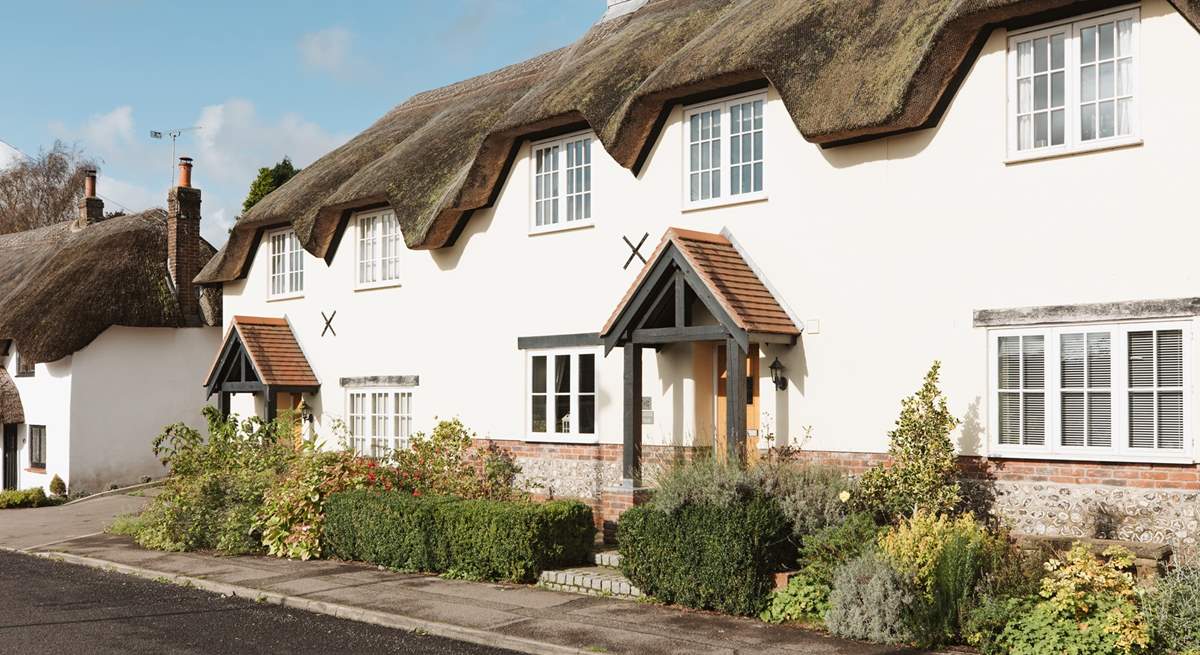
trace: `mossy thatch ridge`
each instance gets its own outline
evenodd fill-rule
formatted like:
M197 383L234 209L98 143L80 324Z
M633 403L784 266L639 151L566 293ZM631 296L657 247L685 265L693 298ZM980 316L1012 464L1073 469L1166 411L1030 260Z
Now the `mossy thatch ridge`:
M111 326L148 327L180 327L197 323L197 317L182 317L167 268L166 214L159 208L136 214L121 216L82 226L73 220L29 231L0 235L0 259L4 264L4 274L0 278L0 340L12 340L21 357L37 362L52 362L80 350ZM220 322L220 292L206 290L201 303L204 316L198 319L209 326ZM216 250L202 241L201 258L206 261Z
M994 26L1113 6L1115 2L1066 0L654 0L632 13L595 25L571 46L465 81L412 97L342 147L323 156L240 218L227 245L196 279L211 285L242 277L263 227L292 223L307 251L326 258L351 210L388 204L396 211L409 248L438 248L451 245L472 211L490 205L518 144L524 139L588 124L612 157L622 165L634 170L654 138L664 110L681 100L769 82L778 90L798 130L811 142L830 145L928 127L936 121L980 44ZM1195 26L1200 25L1200 0L1167 0Z

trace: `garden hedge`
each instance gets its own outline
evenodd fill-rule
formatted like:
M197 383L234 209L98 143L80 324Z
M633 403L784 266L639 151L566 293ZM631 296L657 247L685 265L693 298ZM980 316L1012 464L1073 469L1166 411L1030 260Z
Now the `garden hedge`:
M363 490L335 493L328 498L322 539L326 554L347 560L359 560L400 570L450 574L467 579L533 582L543 570L586 563L591 555L595 531L591 507L575 501L528 502L522 501L466 500L449 497L414 497L406 493Z
M617 529L622 572L645 593L660 600L700 609L711 609L739 615L756 615L763 609L773 588L773 574L783 569L795 555L795 547L788 539L792 526L774 501L761 495L726 506L691 503L668 513L645 506L635 507L623 513Z
M41 487L35 487L23 490L6 490L0 491L0 509L39 507L50 505L57 505L63 503L62 499L49 497L45 493Z

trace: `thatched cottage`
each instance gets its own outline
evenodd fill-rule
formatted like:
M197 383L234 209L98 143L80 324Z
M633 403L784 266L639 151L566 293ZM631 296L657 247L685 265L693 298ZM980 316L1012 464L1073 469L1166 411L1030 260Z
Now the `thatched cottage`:
M801 446L802 455L857 471L883 459L901 398L913 392L933 360L943 361L943 387L962 423L955 435L966 467L994 486L997 506L1023 531L1086 535L1102 517L1126 538L1196 543L1200 526L1195 335L1200 308L1200 278L1193 263L1195 152L1200 145L1200 80L1189 64L1200 59L1200 3L1195 0L1094 1L1040 0L624 0L572 45L497 71L412 97L249 210L196 281L223 290L228 336L206 388L227 411L269 413L304 402L309 428L331 442L343 424L350 444L369 455L397 446L438 417L454 416L517 454L525 474L548 494L588 498L608 521L637 498L664 463L714 449L752 453L773 443Z
M183 157L179 185L169 191L168 209L105 218L102 201L96 194L96 172L89 172L77 219L25 232L0 235L0 453L2 488L46 487L56 474L74 491L98 491L164 472L151 450L151 441L164 425L182 420L198 424L205 396L195 380L195 371L207 365L220 342L220 289L200 289L191 281L216 250L199 236L201 191L191 187L191 160Z

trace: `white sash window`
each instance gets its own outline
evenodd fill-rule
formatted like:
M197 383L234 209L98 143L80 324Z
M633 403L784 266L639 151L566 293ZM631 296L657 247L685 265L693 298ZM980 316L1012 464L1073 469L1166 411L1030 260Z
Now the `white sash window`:
M398 389L361 389L347 393L347 425L352 449L359 455L375 458L386 457L391 451L407 449L413 430L413 391Z
M293 229L287 229L269 233L270 259L269 299L279 299L297 297L304 293L304 252Z
M592 152L593 140L589 134L578 134L533 144L531 148L532 180L532 206L529 232L543 232L591 225L593 216L592 199Z
M766 97L761 93L713 104L688 108L684 114L684 204L685 208L697 208L727 203L765 198L765 161L764 154Z
M1191 323L1187 321L1158 322L994 330L990 334L990 384L992 403L990 454L1009 457L1036 457L1176 462L1193 460L1190 426L1191 400Z
M403 245L402 234L397 220L392 210L382 210L361 215L356 218L357 238L357 272L356 283L358 288L372 288L397 284L400 278L400 255Z

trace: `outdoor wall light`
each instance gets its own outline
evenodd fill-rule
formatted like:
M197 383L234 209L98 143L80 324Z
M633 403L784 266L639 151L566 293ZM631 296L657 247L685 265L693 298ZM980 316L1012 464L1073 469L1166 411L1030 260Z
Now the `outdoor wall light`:
M778 390L785 390L788 384L788 380L784 375L784 367L777 356L769 366L772 380Z

